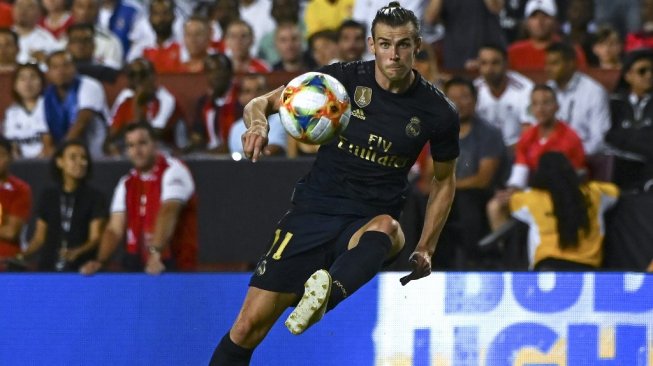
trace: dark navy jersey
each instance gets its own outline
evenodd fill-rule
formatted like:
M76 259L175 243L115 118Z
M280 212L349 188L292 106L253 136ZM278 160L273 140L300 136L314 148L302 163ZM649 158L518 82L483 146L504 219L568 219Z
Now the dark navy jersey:
M434 161L449 161L458 157L459 123L456 110L442 92L416 73L415 81L405 93L395 94L380 88L374 77L375 61L336 63L322 68L318 71L331 75L340 81L346 88L351 101L352 115L346 130L332 141L321 146L311 171L297 183L292 201L298 206L324 213L370 215L385 213L398 216L408 190L408 173L426 143L430 141L430 148Z

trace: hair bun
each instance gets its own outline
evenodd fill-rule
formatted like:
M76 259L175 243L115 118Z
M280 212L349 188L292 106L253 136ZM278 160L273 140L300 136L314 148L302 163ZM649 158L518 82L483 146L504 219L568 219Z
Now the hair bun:
M393 1L388 4L388 7L392 8L393 7L401 7L400 3L397 1Z

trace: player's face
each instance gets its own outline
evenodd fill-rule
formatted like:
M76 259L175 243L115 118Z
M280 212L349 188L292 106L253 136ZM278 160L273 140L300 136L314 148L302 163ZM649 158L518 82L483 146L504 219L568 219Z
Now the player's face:
M575 61L565 60L561 54L557 52L553 52L551 53L547 53L546 58L545 65L545 69L548 78L557 82L566 81L570 79L573 74L575 70Z
M77 145L71 145L66 148L61 156L56 161L57 166L61 171L63 176L71 178L75 180L80 180L86 177L88 166L88 157L84 148Z
M30 100L31 101L36 100L40 94L43 88L42 81L38 74L34 69L28 68L21 68L16 77L15 88L17 93L22 99L24 101Z
M394 27L381 23L377 23L375 27L375 38L369 37L368 42L370 48L375 56L376 66L388 83L398 82L410 77L416 54L421 44L421 38L415 38L416 31L411 22L400 26Z
M558 103L553 94L545 90L535 90L531 96L531 112L539 124L549 124L555 121L555 116L558 109Z
M460 120L465 121L469 120L474 114L476 102L471 90L467 86L463 85L458 85L456 84L449 87L446 93L447 97L454 103L459 114Z
M479 73L487 82L494 85L500 83L506 72L506 63L502 54L496 50L489 48L484 48L479 51L478 59L479 63Z
M640 59L634 63L626 73L624 77L630 86L632 92L638 95L641 95L647 92L653 88L653 61L646 59Z
M126 148L127 156L135 168L140 171L145 171L150 169L154 163L156 155L156 147L154 141L146 130L140 128L129 132L125 136Z

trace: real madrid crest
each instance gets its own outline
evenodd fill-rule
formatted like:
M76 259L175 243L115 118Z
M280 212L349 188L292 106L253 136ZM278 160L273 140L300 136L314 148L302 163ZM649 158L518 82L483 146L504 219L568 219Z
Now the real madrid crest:
M266 270L266 265L267 261L264 259L263 258L258 264L255 270L255 274L258 276L260 276L264 274Z
M355 90L354 99L355 103L361 108L363 108L370 104L372 95L372 89L368 87L358 86L357 86Z
M421 131L420 120L416 117L412 117L407 125L405 129L406 135L412 138L418 137Z

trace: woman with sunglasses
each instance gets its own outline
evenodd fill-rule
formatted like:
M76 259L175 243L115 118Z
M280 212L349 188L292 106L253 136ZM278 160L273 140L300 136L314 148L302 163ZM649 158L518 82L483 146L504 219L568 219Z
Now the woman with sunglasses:
M611 128L605 138L606 142L616 149L613 174L613 180L622 190L634 192L653 191L653 55L653 51L648 49L641 49L630 53L626 56L620 79L610 105L611 109L612 123Z
M107 216L107 207L103 193L86 183L92 168L92 161L87 147L80 140L69 140L59 147L51 161L51 170L56 183L43 191L38 202L37 211L36 227L27 249L16 257L20 260L27 259L39 252L38 270L43 271L77 271L82 264L95 257L96 252Z

